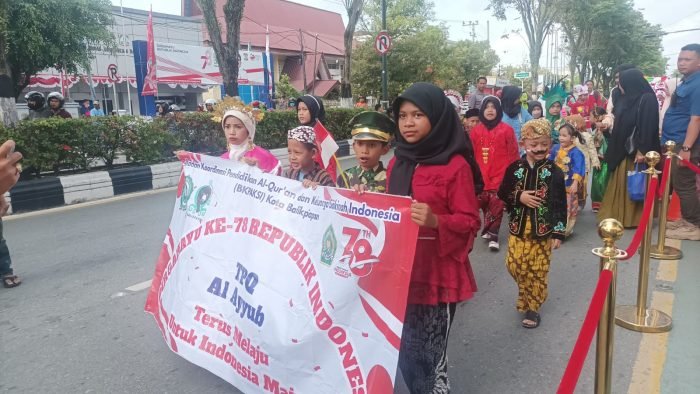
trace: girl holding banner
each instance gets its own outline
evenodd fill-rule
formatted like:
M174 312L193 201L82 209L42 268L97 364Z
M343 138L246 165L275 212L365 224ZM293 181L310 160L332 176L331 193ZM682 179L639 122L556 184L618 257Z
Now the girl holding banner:
M458 116L449 100L437 86L427 83L416 83L401 94L393 104L394 116L398 126L395 155L388 167L389 194L411 196L414 200L411 209L412 220L420 227L410 284L399 358L399 366L409 390L413 393L449 393L449 384L447 374L447 341L457 303L469 299L476 290L476 283L468 258L477 232L481 228L474 179L480 169L471 166L474 154L468 143Z

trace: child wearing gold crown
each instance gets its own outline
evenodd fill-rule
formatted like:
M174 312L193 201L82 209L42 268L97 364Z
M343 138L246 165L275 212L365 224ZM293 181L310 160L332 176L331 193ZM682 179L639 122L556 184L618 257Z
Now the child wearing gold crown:
M262 119L263 113L250 107L244 106L242 102L227 97L224 101L217 106L215 113L224 111L222 115L215 115L215 119L221 117L221 123L226 139L228 151L221 156L223 158L244 162L252 166L256 166L265 172L276 175L280 175L282 171L281 165L278 159L270 152L254 144L254 140L256 129L256 123Z
M497 194L505 203L509 214L509 228L508 253L506 259L507 269L518 285L517 311L525 314L521 323L524 328L537 328L540 323L539 309L547 298L548 276L552 249L558 248L564 238L567 220L567 204L564 173L553 161L548 159L551 145L551 125L545 118L527 121L521 129L520 143L527 155L508 166Z

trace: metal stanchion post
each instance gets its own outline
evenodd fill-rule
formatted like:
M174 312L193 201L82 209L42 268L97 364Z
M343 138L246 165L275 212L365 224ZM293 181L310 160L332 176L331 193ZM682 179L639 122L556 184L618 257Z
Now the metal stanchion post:
M649 217L649 222L645 230L640 252L639 273L636 305L621 305L617 306L616 323L621 326L630 330L648 333L655 333L666 332L670 330L672 325L671 317L660 311L647 308L647 302L649 275L649 265L651 248L652 226L652 221ZM650 151L645 155L645 159L649 168L645 171L649 187L653 178L658 178L658 172L654 168L660 160L660 156L658 152ZM651 199L651 212L653 212L653 205L656 191L647 189L647 198Z
M593 253L600 257L600 270L607 269L611 271L613 276L601 314L598 326L596 346L595 394L611 394L614 335L615 307L617 259L626 256L625 251L615 248L615 242L621 238L624 232L624 228L620 222L614 219L605 219L598 225L598 234L603 239L604 247L593 249Z
M677 260L682 258L682 253L680 249L665 245L665 236L669 204L669 200L671 179L671 166L669 166L669 173L663 175L664 186L664 190L661 202L661 206L659 214L659 230L657 240L657 244L651 247L650 257L659 260ZM674 151L676 144L672 141L667 141L665 144L666 151L665 155L667 160L675 160L675 155Z

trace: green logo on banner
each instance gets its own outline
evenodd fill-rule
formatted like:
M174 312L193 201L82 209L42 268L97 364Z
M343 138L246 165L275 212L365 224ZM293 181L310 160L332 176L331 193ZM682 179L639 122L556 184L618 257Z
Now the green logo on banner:
M332 226L329 226L324 234L323 241L323 245L321 255L321 262L326 265L331 266L333 262L335 255L337 247L337 240L333 230Z

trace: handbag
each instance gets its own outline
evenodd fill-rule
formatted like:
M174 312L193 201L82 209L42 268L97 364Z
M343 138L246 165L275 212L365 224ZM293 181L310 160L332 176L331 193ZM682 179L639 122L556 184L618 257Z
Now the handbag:
M635 125L632 132L625 142L624 147L625 150L628 155L632 155L637 152L637 147L634 140L639 119L639 114L643 98L642 96L638 105L637 116L636 115Z
M645 198L646 186L646 174L639 171L639 163L635 163L635 169L627 172L627 189L630 200L634 202L643 202Z

